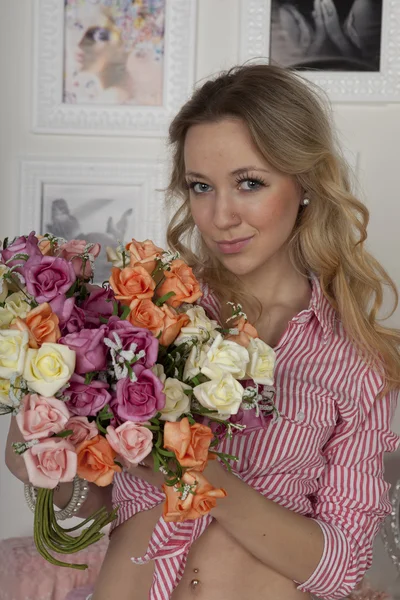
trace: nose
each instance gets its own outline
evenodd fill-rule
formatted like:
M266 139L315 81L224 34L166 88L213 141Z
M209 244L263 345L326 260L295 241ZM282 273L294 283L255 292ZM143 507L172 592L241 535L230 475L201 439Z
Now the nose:
M239 216L240 218L239 210L235 203L228 192L219 192L216 196L215 200L213 218L213 222L216 227L221 230L229 229L237 225L240 221Z

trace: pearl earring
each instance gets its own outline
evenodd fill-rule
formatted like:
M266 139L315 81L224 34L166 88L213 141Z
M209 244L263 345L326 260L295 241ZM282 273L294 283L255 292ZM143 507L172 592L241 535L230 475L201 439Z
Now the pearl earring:
M310 200L308 198L304 198L302 204L304 206L308 206L310 204Z

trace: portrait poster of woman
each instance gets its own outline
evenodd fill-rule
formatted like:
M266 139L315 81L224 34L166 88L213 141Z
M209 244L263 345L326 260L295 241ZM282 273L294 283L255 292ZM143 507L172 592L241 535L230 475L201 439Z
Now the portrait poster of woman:
M270 60L275 64L306 70L350 71L375 72L380 71L381 54L383 0L271 0Z
M64 26L65 30L63 101L68 104L159 106L163 105L165 14L165 0L65 0Z

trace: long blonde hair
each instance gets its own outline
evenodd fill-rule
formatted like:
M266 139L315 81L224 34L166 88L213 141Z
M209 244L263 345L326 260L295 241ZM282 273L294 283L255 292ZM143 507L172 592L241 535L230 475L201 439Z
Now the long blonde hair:
M388 286L394 294L394 312L398 302L396 286L384 269L365 249L369 211L352 193L348 166L339 149L332 125L329 106L322 99L319 89L307 83L296 73L270 65L253 64L234 68L205 83L182 108L171 124L169 132L173 153L173 163L168 195L169 202L180 203L169 225L167 234L170 247L178 251L192 266L196 274L208 284L222 302L248 300L248 296L240 285L240 281L211 254L199 237L193 247L195 231L189 203L189 196L185 179L184 147L187 130L193 125L218 121L225 118L238 118L247 124L254 143L267 162L282 173L295 176L311 201L307 208L300 210L289 244L290 255L294 266L305 273L312 272L318 276L324 295L340 317L346 331L366 361L382 373L385 380L385 391L400 388L400 331L380 324L376 319L383 302L383 286Z

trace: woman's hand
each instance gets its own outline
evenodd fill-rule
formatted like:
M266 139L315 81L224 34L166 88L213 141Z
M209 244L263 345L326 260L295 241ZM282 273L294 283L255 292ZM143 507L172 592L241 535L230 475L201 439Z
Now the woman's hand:
M324 39L328 39L335 45L342 55L354 54L354 50L353 46L343 31L335 5L333 0L315 0L314 5L313 16L315 24L316 35L312 47L314 53L318 53L317 48L318 44L322 45Z

